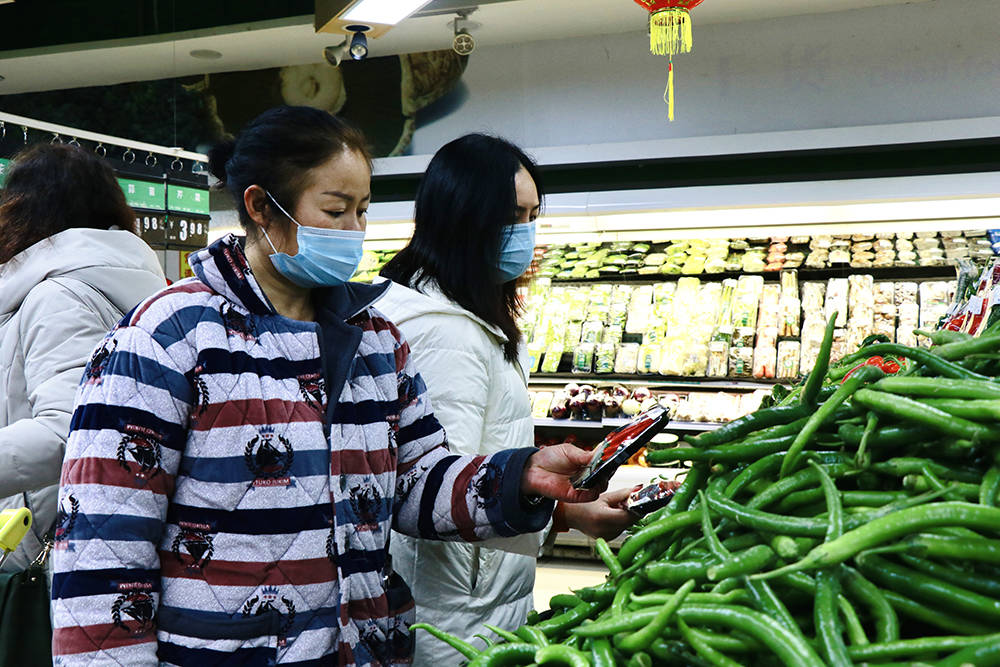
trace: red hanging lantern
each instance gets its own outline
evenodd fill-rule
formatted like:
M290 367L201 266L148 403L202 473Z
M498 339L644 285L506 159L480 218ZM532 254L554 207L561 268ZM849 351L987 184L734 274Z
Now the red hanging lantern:
M670 60L668 67L668 83L664 98L668 105L668 113L670 121L674 120L673 74L672 59L674 54L690 52L693 46L691 17L689 11L705 0L633 0L639 5L646 9L649 13L650 49L653 54L667 56Z

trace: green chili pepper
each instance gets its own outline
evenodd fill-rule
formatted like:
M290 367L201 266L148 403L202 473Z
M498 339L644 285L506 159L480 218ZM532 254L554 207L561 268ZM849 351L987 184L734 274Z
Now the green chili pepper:
M937 578L959 586L967 587L979 593L1000 600L1000 580L966 569L961 569L940 563L929 561L906 553L902 553L897 556L902 562L916 570L929 574Z
M673 586L678 585L689 579L703 581L707 579L707 571L710 563L700 560L687 560L685 561L659 561L648 564L643 571L643 575L648 581L660 586Z
M937 355L926 349L910 347L899 344L889 343L881 343L864 348L853 354L848 356L841 360L842 366L850 366L875 355L905 357L925 366L937 374L945 378L958 379L965 379L988 380L987 376L980 375L972 372ZM911 376L902 376L901 380Z
M538 649L535 645L524 643L512 643L508 644L498 644L488 648L470 661L466 667L506 667L512 665L526 664L525 661L534 659L535 654Z
M639 584L638 578L630 578L621 583L610 606L610 613L613 615L619 615L624 612L626 603L630 600L631 595Z
M979 503L986 506L997 507L998 493L1000 493L1000 462L992 466L984 476L980 486Z
M717 447L700 449L688 447L677 447L669 449L647 452L646 459L650 465L663 465L667 463L679 461L688 461L704 463L719 462L739 462L757 459L762 456L786 449L796 439L791 435L771 439L726 445Z
M538 649L534 655L534 662L538 665L562 665L566 667L591 667L590 661L587 655L581 651L570 646L558 645L550 645Z
M466 659L473 659L480 655L480 651L472 645L457 637L426 623L415 623L410 626L411 630L424 630L436 638L444 642L463 655Z
M631 656L626 664L626 667L652 667L652 660L648 654L644 652L639 652Z
M802 405L813 405L829 368L829 363L838 313L834 312L827 322L823 338L815 364L808 377L802 391L801 400Z
M889 659L961 650L965 648L987 644L1000 643L1000 633L981 637L951 636L927 637L869 644L865 646L853 646L848 649L851 658L857 662L879 662Z
M938 667L965 667L970 665L980 667L1000 664L1000 641L991 643L984 643L968 647L959 651L945 659L938 662Z
M650 607L616 616L600 619L593 622L577 626L570 629L570 633L575 636L588 637L607 637L626 632L630 632L640 629L650 622L660 610L658 608Z
M785 452L780 451L765 456L750 464L737 474L729 483L724 491L724 495L729 498L733 498L749 483L760 476L765 475L778 469Z
M866 579L856 570L847 566L842 566L843 582L850 594L865 605L875 621L876 641L882 642L896 641L899 637L900 629L898 617L894 609L882 593L879 588Z
M895 564L888 560L875 555L861 554L856 560L860 569L868 576L890 588L927 601L937 608L951 609L957 612L971 615L972 618L988 620L994 622L1000 621L1000 601L973 592L903 566Z
M616 663L615 657L610 640L604 637L591 639L591 660L594 667L615 667Z
M733 441L755 431L769 427L786 424L807 416L811 410L808 406L794 405L796 406L782 406L760 410L730 422L716 430L703 433L696 437L688 439L688 443L697 448L704 448L719 445Z
M629 564L638 551L648 543L671 532L675 529L697 524L699 520L699 512L687 511L666 517L658 522L649 525L641 529L627 539L619 550L618 557L620 563Z
M992 382L988 378L971 380L951 379L945 379L933 377L889 376L872 385L877 390L901 395L936 398L981 399L1000 399L1000 384Z
M482 634L477 633L473 636L483 641L487 648L492 646L496 644L496 642L490 638Z
M574 594L561 593L553 596L549 602L549 607L553 609L566 609L571 608L583 601L581 598Z
M818 546L797 563L754 577L767 578L785 573L830 566L840 563L864 550L872 548L907 534L930 528L953 525L994 531L1000 524L1000 509L962 502L946 501L899 510L873 519L846 533L836 540ZM709 498L709 502L721 506L717 499Z
M954 614L943 612L921 603L915 601L897 592L884 589L883 594L896 611L901 614L925 624L934 626L948 632L971 635L985 635L993 633L996 629L967 618L956 618Z
M1000 347L1000 336L992 335L990 336L968 337L951 341L944 344L939 344L935 341L939 346L932 350L933 354L947 360L961 359L973 354L989 352ZM950 334L959 332L948 332Z
M823 667L822 662L808 642L763 613L733 606L683 605L678 611L679 617L689 624L693 623L724 626L745 632L771 650L785 664L800 667Z
M775 554L771 547L766 545L757 545L742 552L719 564L709 567L706 572L709 581L717 581L728 578L756 573L764 569L775 560Z
M616 638L615 643L618 648L628 653L635 653L647 649L656 637L660 635L666 627L672 617L696 584L695 580L687 580L658 611L656 616L644 627L620 639Z
M714 593L690 593L685 600L690 603L711 604L732 604L746 597L746 591L742 589L734 589L722 594ZM631 598L632 602L643 607L664 605L672 597L673 593L661 591L642 595L632 594Z
M1000 420L1000 399L974 399L968 400L949 398L925 398L919 402L928 405L952 415L976 421L994 422Z
M934 345L939 346L951 343L969 340L973 338L970 334L954 331L944 329L932 331L921 329L914 329L913 334L929 338Z
M685 639L700 656L704 658L716 667L740 667L740 663L732 660L706 643L701 637L694 633L682 619L678 619L678 625Z
M974 442L996 440L1000 434L997 429L962 418L953 416L941 410L904 396L890 394L869 389L860 389L854 396L854 401L880 413L926 425L943 434L970 440Z
M559 636L574 627L597 611L603 608L603 604L599 602L588 603L589 602L585 602L559 615L539 623L535 626L549 637Z
M608 568L612 577L616 578L622 573L623 569L621 565L606 541L599 536L595 541L595 551Z
M868 446L873 434L879 423L879 418L877 413L873 412L869 412L867 416L866 422L859 446L855 456L855 462L858 467L865 468L870 464L870 455L868 451Z
M874 366L864 366L851 375L832 396L815 411L789 448L781 467L779 475L784 477L791 473L797 464L801 453L805 446L812 440L820 426L831 419L837 407L853 395L862 391L861 386L884 376L882 370Z
M523 625L517 629L515 633L520 640L538 646L546 646L550 643L546 635L537 626Z
M503 639L508 642L515 643L519 643L523 640L516 634L505 630L496 626L484 624L484 627Z
M705 498L712 510L735 522L758 531L810 537L821 537L826 533L827 525L825 519L815 518L782 516L748 508L718 496L709 495Z

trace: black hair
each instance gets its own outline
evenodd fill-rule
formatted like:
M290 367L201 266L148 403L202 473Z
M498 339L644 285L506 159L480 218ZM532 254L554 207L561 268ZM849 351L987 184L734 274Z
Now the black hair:
M469 134L445 145L434 155L418 187L415 205L415 229L410 242L381 271L382 276L401 284L416 288L429 281L435 282L443 294L483 320L501 329L507 337L503 352L507 361L516 361L518 344L522 337L516 321L522 306L516 291L517 281L498 282L498 261L503 238L515 220L516 197L515 176L522 167L530 174L541 198L543 190L537 166L521 149L504 139L480 134Z
M248 124L235 139L218 144L209 151L209 170L220 182L219 186L228 190L234 199L241 225L249 232L256 232L256 225L247 212L243 196L246 189L255 184L264 188L292 214L307 184L306 173L344 151L358 152L371 166L371 155L363 133L344 121L322 110L299 106L282 106L265 111Z
M38 144L25 149L14 157L5 187L0 193L0 264L6 263L31 245L63 231L74 228L108 229L115 227L136 233L135 215L129 205L109 163L91 152L72 145Z

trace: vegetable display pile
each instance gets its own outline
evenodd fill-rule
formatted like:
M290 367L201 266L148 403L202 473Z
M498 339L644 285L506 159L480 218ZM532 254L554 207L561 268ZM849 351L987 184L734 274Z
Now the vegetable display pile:
M1000 326L975 339L951 332L933 332L930 350L876 342L830 368L831 320L818 363L804 383L774 405L688 441L691 446L646 453L653 464L692 463L670 504L639 522L616 554L600 540L597 551L610 570L606 584L554 596L546 613L530 615L527 623L512 633L495 628L484 650L422 624L414 625L456 646L473 667L508 665L632 666L645 665L941 665L945 667L1000 665L1000 373Z

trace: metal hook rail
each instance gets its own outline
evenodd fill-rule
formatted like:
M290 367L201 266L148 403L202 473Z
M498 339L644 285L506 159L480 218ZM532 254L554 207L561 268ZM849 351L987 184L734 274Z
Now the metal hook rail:
M207 164L208 160L206 155L185 150L175 147L167 147L149 143L136 141L55 124L3 112L0 112L0 123L7 122L21 126L26 135L28 128L50 133L57 137L61 135L70 137L77 140L82 139L98 143L99 145L108 144L134 150L171 157L175 159L186 159ZM155 165L155 154L153 159Z

